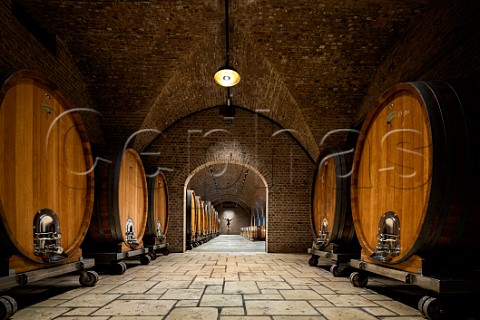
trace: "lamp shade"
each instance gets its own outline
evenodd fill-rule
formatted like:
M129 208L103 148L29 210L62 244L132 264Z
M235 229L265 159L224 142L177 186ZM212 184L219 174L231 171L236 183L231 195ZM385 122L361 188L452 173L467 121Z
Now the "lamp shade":
M222 67L215 73L214 78L215 82L221 86L226 87L230 87L235 85L238 84L241 78L239 73L233 68L227 65Z

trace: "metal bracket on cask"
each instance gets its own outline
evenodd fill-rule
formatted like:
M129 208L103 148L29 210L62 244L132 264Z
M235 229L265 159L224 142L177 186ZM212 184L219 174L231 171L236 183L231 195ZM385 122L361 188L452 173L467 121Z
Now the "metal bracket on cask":
M319 232L319 236L316 241L318 242L316 244L320 247L322 247L329 242L328 233L329 235L328 225L328 221L327 219L323 219L321 229Z
M135 231L135 227L132 219L128 218L126 222L126 242L134 248L138 247L139 245L139 243L136 237Z
M399 218L393 211L389 211L383 214L379 222L378 229L378 243L374 250L373 255L372 253L371 258L377 261L383 262L387 262L391 261L394 257L398 256L400 252L400 223Z
M38 211L34 218L33 228L34 236L34 254L42 258L46 262L52 263L55 262L59 262L68 258L61 246L61 241L60 222L55 212L49 209L43 209Z
M156 225L156 230L157 238L161 241L162 241L166 238L165 237L162 232L162 226L160 220L157 220Z

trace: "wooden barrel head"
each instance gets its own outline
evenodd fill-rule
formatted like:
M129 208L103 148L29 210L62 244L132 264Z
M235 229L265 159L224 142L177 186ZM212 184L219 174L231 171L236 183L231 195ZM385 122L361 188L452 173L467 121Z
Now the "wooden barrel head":
M136 238L140 244L144 234L144 226L146 225L148 198L148 193L144 168L141 159L138 154L134 149L128 148L125 152L122 157L120 166L120 170L118 178L118 189L116 190L118 195L117 205L118 215L118 220L122 231L121 235L125 235L131 230L127 230L130 226L128 221L132 221ZM128 246L132 246L125 236L123 240Z
M401 225L398 236L400 253L392 258L392 262L405 259L405 254L411 254L416 242L421 226L425 221L425 216L431 184L432 166L432 136L425 102L420 94L412 87L402 86L390 91L371 112L369 117L362 128L355 155L356 170L353 177L354 184L352 190L353 208L356 230L363 249L373 254L378 243L379 222L385 214L391 212L395 214Z
M474 218L472 208L479 206L472 204L472 192L469 183L475 189L478 182L468 182L468 175L479 175L467 158L477 152L472 147L472 142L479 138L469 137L466 112L454 89L445 83L414 82L398 84L387 91L370 112L363 125L356 147L354 159L355 170L352 176L352 211L356 232L365 255L377 261L393 264L404 262L414 255L439 257L447 250L453 254L468 252L468 246L479 242L473 234L469 235L467 231ZM467 200L471 206L470 211L466 206Z
M195 236L196 230L197 232L196 226L197 222L196 221L196 196L194 190L187 190L186 197L186 210L187 232L187 240L193 240Z
M112 162L102 163L96 166L96 186L95 209L89 231L90 236L89 243L85 245L88 251L105 250L113 250L112 246L121 245L124 250L134 249L142 245L148 213L148 191L145 171L139 154L133 148L117 151L105 150L102 157Z
M353 149L346 146L327 148L321 152L317 165L312 192L312 227L314 234L314 241L319 248L324 248L331 244L350 246L355 246L357 243L353 226L350 203L350 179L353 157Z
M54 223L59 223L60 245L66 255L70 255L77 251L86 234L92 213L94 192L93 172L89 171L93 165L90 144L80 117L54 84L41 75L30 71L20 71L11 75L3 85L0 94L1 105L0 110L0 196L0 219L4 230L2 232L9 240L11 247L3 250L20 254L30 260L42 263L46 262L34 248L34 238L43 239L39 232L41 228L51 229ZM53 245L53 240L37 240L45 245ZM38 223L36 236L34 230L34 220Z
M166 235L168 219L168 195L166 182L163 174L160 173L148 179L148 206L149 208L146 228L145 233L145 238L149 238L151 237L163 240Z
M203 235L204 227L203 229L204 218L203 201L201 197L199 196L195 196L196 212L196 234L197 236L201 236Z
M206 219L205 223L206 227L205 226L206 232L206 234L210 234L211 232L210 228L211 224L211 202L209 201L205 201L205 206L204 204L205 211L205 215Z

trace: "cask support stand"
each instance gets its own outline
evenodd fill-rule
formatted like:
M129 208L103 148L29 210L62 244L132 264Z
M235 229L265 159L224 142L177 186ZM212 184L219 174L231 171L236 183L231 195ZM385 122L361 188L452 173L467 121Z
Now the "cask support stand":
M127 269L127 265L121 260L139 260L142 265L147 265L151 262L152 258L150 254L148 248L138 248L133 250L117 252L89 252L84 254L86 257L95 259L97 265L104 265L110 266L110 271L112 274L119 275L123 274Z
M325 250L320 250L314 246L308 249L308 253L312 255L308 262L310 266L317 266L320 258L322 258L330 262L330 271L335 277L344 276L346 272L346 270L350 265L351 259L359 258L360 254L349 250L341 250L339 246L331 245L324 249Z
M157 253L162 253L163 255L167 255L170 253L169 248L169 244L167 243L162 243L160 244L146 245L146 247L148 250L148 255L152 258L150 259L155 260L157 256Z
M16 301L12 297L5 295L1 295L1 291L28 284L34 282L78 271L80 273L79 282L82 286L90 287L95 286L99 279L98 274L94 271L85 269L94 267L95 263L94 259L83 259L82 257L79 261L60 265L53 267L48 267L30 271L18 273L14 271L9 271L9 274L5 276L0 276L0 320L5 320L10 318L17 310L18 306Z
M368 277L369 273L375 274L416 286L429 291L432 295L426 295L421 298L418 303L418 310L427 318L432 320L448 318L449 308L447 300L455 295L468 294L480 294L480 277L478 276L472 279L438 278L407 271L395 269L357 259L351 259L349 265L354 268L359 270L350 273L350 281L353 286L358 287L365 287L368 282Z

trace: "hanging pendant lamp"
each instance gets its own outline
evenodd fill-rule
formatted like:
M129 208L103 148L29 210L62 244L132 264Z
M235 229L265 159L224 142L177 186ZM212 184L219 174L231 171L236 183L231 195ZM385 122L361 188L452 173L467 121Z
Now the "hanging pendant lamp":
M240 79L240 75L234 68L229 65L229 33L228 4L228 0L225 0L225 19L226 41L226 62L224 66L220 67L213 77L216 83L223 87L231 87L239 83Z

